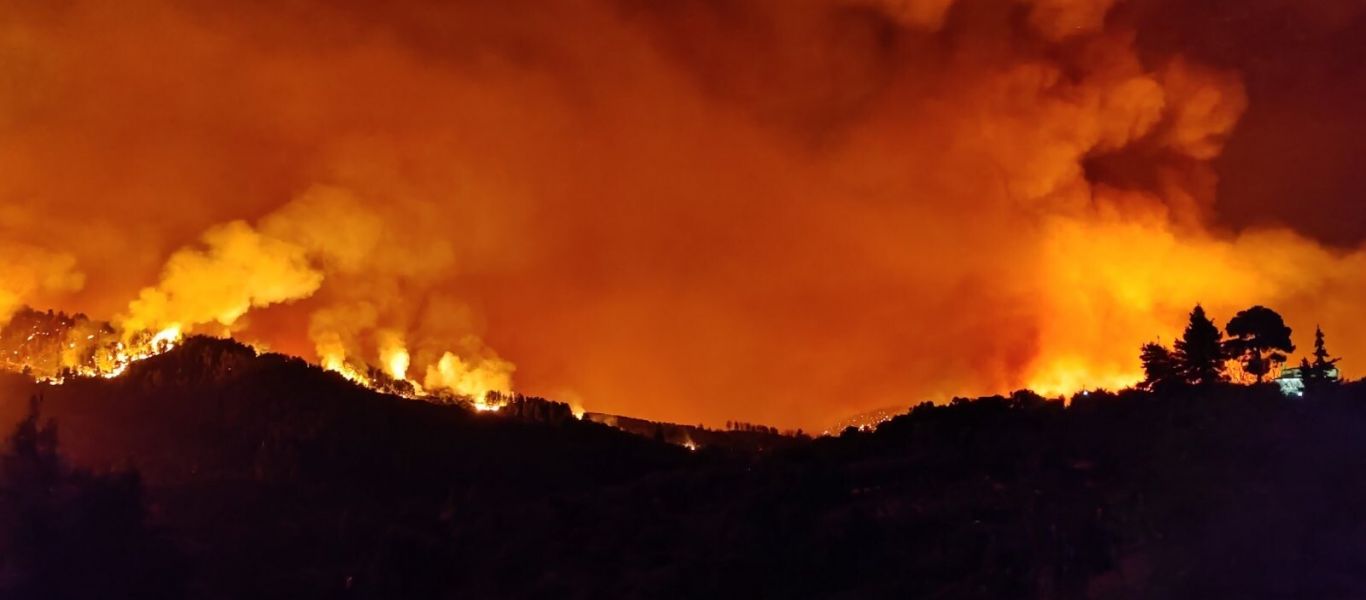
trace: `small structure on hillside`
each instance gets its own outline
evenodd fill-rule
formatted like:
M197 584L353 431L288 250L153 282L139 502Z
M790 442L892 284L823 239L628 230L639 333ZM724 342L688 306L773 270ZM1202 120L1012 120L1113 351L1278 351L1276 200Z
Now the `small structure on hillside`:
M1303 397L1305 387L1303 367L1287 367L1282 370L1280 374L1275 380L1283 394L1289 397ZM1323 373L1325 381L1338 381L1340 377L1339 369L1335 366L1329 366Z

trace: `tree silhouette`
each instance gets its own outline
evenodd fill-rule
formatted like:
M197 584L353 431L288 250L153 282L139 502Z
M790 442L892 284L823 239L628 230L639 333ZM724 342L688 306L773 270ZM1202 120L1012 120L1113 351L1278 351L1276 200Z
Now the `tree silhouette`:
M1315 336L1315 342L1314 359L1312 363L1306 358L1302 360L1300 367L1302 379L1306 382L1331 382L1337 380L1335 369L1340 358L1330 358L1330 353L1326 350L1325 337L1321 327L1316 327Z
M1190 314L1189 322L1181 338L1174 343L1178 371L1186 382L1193 384L1207 384L1226 380L1224 361L1227 359L1221 342L1222 334L1219 329L1207 316L1202 306L1197 304Z
M171 599L185 596L179 561L170 545L145 525L140 480L135 473L97 475L67 466L58 453L57 429L51 422L41 423L38 399L32 400L28 416L18 424L0 457L0 574L0 598L59 600L85 598L128 598Z
M1245 371L1256 376L1258 382L1264 381L1266 375L1286 360L1286 353L1294 351L1295 347L1291 340L1291 330L1274 310L1258 305L1240 312L1228 322L1227 329L1230 339L1225 342L1226 355L1241 361Z
M1142 346L1140 356L1145 374L1145 379L1140 385L1143 389L1156 390L1181 380L1176 358L1170 349L1156 342L1150 342Z

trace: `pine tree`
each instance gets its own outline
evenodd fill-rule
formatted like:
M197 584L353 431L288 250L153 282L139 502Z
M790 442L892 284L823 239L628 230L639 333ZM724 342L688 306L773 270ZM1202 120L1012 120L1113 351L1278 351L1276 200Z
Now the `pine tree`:
M1225 365L1226 356L1222 343L1222 332L1207 316L1202 306L1197 304L1190 314L1189 322L1181 338L1174 343L1177 371L1185 381L1192 384L1207 384L1226 380Z
M1179 381L1178 365L1172 351L1155 341L1142 345L1140 357L1145 374L1145 379L1140 385L1143 389L1156 390L1175 382Z
M1228 323L1226 328L1230 339L1223 343L1227 357L1239 360L1243 365L1244 371L1256 376L1258 382L1262 382L1268 374L1287 359L1286 353L1293 352L1295 347L1291 340L1291 330L1280 315L1271 309L1258 305L1237 313Z

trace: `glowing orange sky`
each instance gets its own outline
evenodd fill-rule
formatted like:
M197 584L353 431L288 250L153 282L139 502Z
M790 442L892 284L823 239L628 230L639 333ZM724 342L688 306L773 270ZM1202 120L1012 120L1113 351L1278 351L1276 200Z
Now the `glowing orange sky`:
M1033 385L1050 392L1131 382L1139 343L1175 334L1193 303L1204 302L1219 322L1257 302L1283 310L1302 345L1320 322L1350 375L1366 344L1358 307L1366 292L1363 256L1354 250L1366 228L1349 197L1366 186L1351 163L1366 136L1338 130L1366 94L1357 49L1363 11L1345 3L1217 2L1192 8L1157 0L803 0L396 3L95 1L54 3L23 0L0 16L0 252L0 312L26 301L146 325L186 321L312 358L328 342L375 363L388 336L402 336L419 374L448 352L467 361L508 361L518 390L582 403L593 410L712 425L730 419L813 428L857 410ZM1300 82L1317 104L1285 91L1287 81ZM1304 177L1277 169L1316 164Z

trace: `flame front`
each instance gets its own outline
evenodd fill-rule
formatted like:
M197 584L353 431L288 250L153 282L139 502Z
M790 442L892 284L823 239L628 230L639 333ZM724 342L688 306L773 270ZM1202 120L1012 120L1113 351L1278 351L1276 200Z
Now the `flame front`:
M387 366L389 375L393 378L399 380L407 380L407 373L410 362L410 358L406 350L402 349L396 349L390 353L387 358L382 358Z
M175 348L182 338L180 327L173 325L156 332L141 332L125 335L106 324L93 322L83 317L70 317L49 312L21 311L10 320L3 329L3 344L7 351L2 367L12 371L26 373L40 381L62 383L68 376L112 378L123 374L131 364Z
M70 317L57 313L20 310L4 328L0 342L7 350L0 368L31 375L35 380L55 384L64 384L69 377L115 378L124 374L132 364L175 349L183 341L185 333L179 324L171 324L158 331L120 332L109 324L92 322L83 317ZM453 353L445 353L429 378L433 388L430 393L422 384L407 377L411 359L396 333L390 332L384 336L388 343L378 357L382 368L369 367L362 361L349 359L341 348L321 348L319 366L361 386L386 393L435 402L460 402L479 412L497 411L513 396L509 377L510 367L495 363L468 364Z

